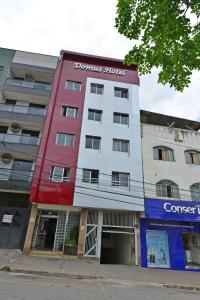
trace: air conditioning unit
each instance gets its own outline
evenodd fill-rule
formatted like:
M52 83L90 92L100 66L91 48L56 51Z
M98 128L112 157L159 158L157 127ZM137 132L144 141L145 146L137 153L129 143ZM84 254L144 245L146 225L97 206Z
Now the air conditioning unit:
M9 153L3 153L1 156L1 161L5 164L9 164L12 160L12 155Z
M18 123L14 123L12 124L11 125L11 131L15 133L20 131L21 127Z

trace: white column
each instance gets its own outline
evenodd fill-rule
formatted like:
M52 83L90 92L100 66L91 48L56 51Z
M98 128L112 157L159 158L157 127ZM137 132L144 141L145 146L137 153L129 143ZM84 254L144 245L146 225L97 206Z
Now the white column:
M96 254L99 259L101 255L101 245L102 233L103 217L103 212L104 211L100 210L98 212L98 219L97 234L97 252Z

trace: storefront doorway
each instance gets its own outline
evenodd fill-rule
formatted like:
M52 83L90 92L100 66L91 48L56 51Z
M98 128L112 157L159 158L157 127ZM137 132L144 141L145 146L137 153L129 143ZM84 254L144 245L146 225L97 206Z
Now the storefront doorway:
M189 268L200 269L200 233L182 233L183 245L185 258L185 262L186 268Z
M55 215L40 215L38 221L35 243L34 249L37 250L43 250L52 251L54 246L55 235L56 231L57 223L57 214L53 214Z

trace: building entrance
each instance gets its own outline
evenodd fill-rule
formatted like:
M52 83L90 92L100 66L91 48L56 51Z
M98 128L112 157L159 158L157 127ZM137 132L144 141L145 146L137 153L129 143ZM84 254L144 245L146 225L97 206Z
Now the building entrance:
M36 231L37 229L36 236L35 245L34 249L37 250L48 250L52 251L54 246L55 235L56 231L57 223L57 215L40 215L38 221L38 225Z
M121 233L117 231L115 232L108 232L104 231L106 232L102 232L101 254L100 263L103 264L125 264L129 265L131 264L135 264L135 251L134 234L128 233Z
M199 270L200 266L200 234L198 233L182 233L182 237L184 250L185 262L186 268L192 268L196 269L197 267Z

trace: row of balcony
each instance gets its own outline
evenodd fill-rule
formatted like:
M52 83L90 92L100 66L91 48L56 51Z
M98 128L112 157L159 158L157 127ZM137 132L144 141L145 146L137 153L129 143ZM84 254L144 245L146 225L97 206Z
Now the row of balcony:
M0 168L0 190L13 190L21 192L21 191L25 192L29 192L30 191L33 174L33 171L27 170L29 171L23 170L16 170L10 169Z
M47 83L30 81L12 78L7 78L4 83L4 85L2 89L3 94L6 99L14 99L18 100L27 101L31 98L32 101L35 101L35 103L39 101L41 103L48 104L50 95L51 93L52 85Z
M40 108L31 107L27 106L15 105L0 103L0 111L7 112L27 114L41 116L45 116L46 114L46 109Z
M0 142L5 143L13 143L29 145L39 145L40 141L40 138L35 136L20 135L4 133L0 133Z
M44 123L45 118L47 110L44 108L37 108L28 106L12 105L8 104L0 103L0 120L4 121L4 123L8 123L10 119L11 120L17 122L33 123L35 127L41 127Z
M5 82L5 85L10 85L25 88L35 89L38 90L51 91L51 85L46 83L30 81L27 81L19 79L11 78L7 78Z
M19 153L23 156L23 153L30 157L35 157L38 153L40 141L39 137L32 136L20 135L14 134L0 133L0 151L1 153L5 152L9 152L12 154Z
M12 103L0 103L0 119L5 124L10 120L20 122L34 123L34 126L41 127L44 122L46 114L46 109L41 107L44 105L48 105L52 87L51 84L40 82L30 81L13 78L7 78L2 88L2 93L5 99L10 99L18 101L24 101L30 103L37 104L38 106L34 105L24 106L17 105ZM40 138L37 136L22 134L12 134L1 132L0 135L0 153L11 153L14 157L16 153L27 154L27 157L35 157L38 153ZM29 170L24 166L25 170L9 169L6 165L6 168L0 167L0 190L24 192L30 192L32 178L33 176L33 171ZM40 109L38 104L42 104ZM12 169L16 167L12 164Z

